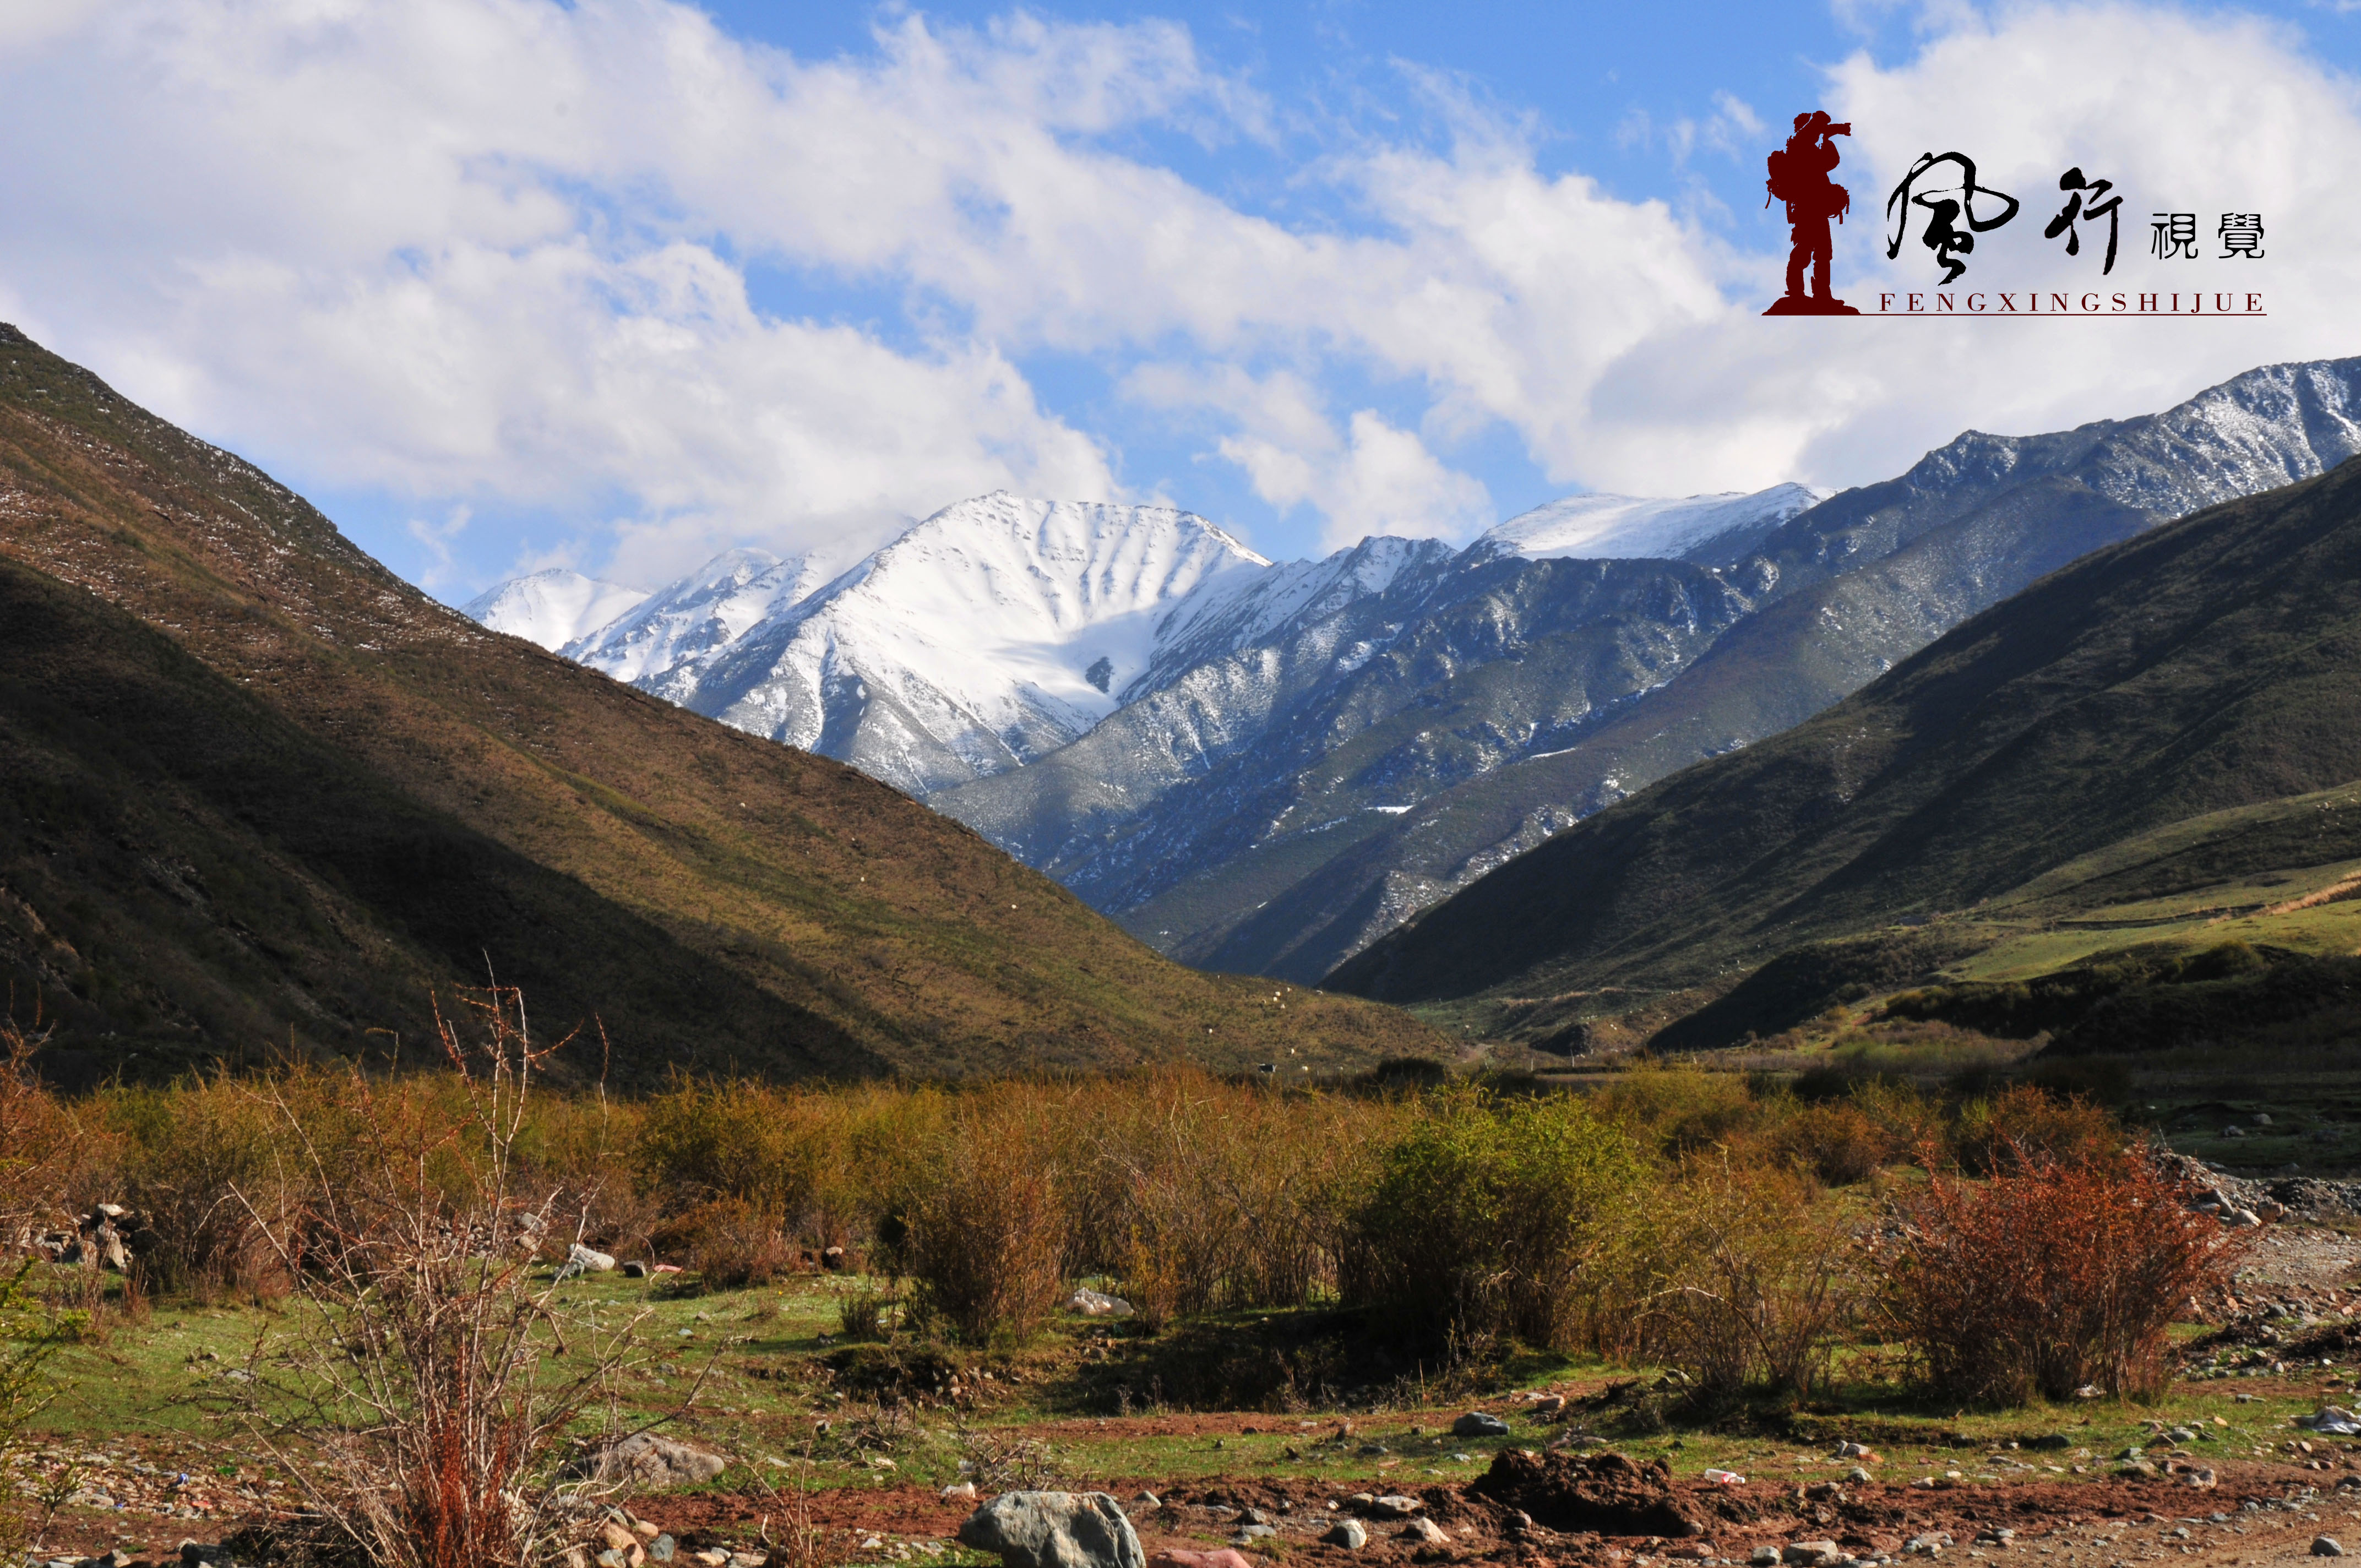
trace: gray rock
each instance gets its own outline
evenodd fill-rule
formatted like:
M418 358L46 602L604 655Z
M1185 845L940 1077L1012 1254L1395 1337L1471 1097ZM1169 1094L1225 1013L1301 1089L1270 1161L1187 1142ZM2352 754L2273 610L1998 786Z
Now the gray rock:
M1834 1568L1846 1555L1833 1541L1814 1540L1791 1542L1782 1550L1782 1560L1784 1563L1800 1565L1804 1568Z
M577 1243L569 1247L568 1265L577 1266L582 1270L595 1272L613 1271L617 1265L614 1257Z
M1504 1436L1510 1431L1508 1423L1498 1417L1483 1411L1470 1411L1455 1420L1452 1431L1454 1435L1464 1438L1472 1437Z
M1232 1538L1235 1544L1246 1544L1257 1540L1267 1539L1276 1536L1278 1532L1275 1527L1260 1523L1246 1525L1240 1528Z
M1320 1538L1323 1542L1356 1551L1366 1546L1368 1539L1367 1530L1358 1519L1347 1519L1338 1522Z
M635 1278L643 1278L649 1276L649 1266L642 1261L633 1260L625 1262L620 1266L620 1272L625 1277Z
M1086 1316L1120 1318L1133 1315L1134 1309L1128 1300L1085 1288L1078 1288L1066 1302L1069 1310Z
M1384 1519L1406 1519L1418 1512L1423 1507L1420 1499L1398 1494L1388 1494L1375 1497L1365 1506L1366 1511L1375 1517Z
M2313 1541L2310 1549L2312 1554L2317 1556L2341 1556L2345 1554L2345 1549L2334 1538L2323 1534Z
M1749 1560L1753 1568L1775 1568L1782 1559L1781 1550L1775 1546L1764 1545L1754 1548Z
M1433 1545L1448 1543L1447 1533L1431 1519L1421 1516L1411 1518L1400 1533L1401 1539L1422 1544Z
M1022 1491L1004 1494L992 1499L961 1524L956 1537L963 1545L999 1554L1005 1568L1145 1568L1145 1556L1132 1525L1115 1498L1103 1492L1083 1493Z
M602 1481L627 1481L642 1487L657 1488L702 1483L719 1475L730 1462L723 1456L646 1432L640 1431L597 1451L588 1466L590 1476Z
M659 1533L646 1547L650 1559L658 1562L670 1562L675 1553L676 1544L669 1533Z

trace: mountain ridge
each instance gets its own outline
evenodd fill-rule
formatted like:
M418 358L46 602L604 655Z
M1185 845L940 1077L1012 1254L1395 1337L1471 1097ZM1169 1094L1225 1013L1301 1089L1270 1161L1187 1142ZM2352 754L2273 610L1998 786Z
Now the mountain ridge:
M2361 468L2347 458L2321 476L2199 511L2079 559L1954 629L1841 704L1762 745L1686 770L1522 855L1340 966L1330 982L1356 992L1414 1001L1500 993L1562 994L1604 984L1658 992L1718 983L1777 954L1909 920L1967 935L1982 911L2092 856L2181 823L2315 795L2361 777ZM2355 833L2323 822L2316 847L2267 846L2270 866L2352 855ZM2231 857L2205 872L2230 880L2257 868Z

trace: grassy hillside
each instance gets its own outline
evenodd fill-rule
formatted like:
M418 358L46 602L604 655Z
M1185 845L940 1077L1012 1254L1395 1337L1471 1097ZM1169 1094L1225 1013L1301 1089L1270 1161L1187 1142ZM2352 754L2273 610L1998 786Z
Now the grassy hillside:
M1430 1032L1394 1010L1195 973L1166 961L965 828L841 765L741 735L470 622L400 582L266 475L127 404L91 376L0 327L0 957L21 1018L38 1007L60 1026L52 1055L60 1069L143 1070L269 1049L374 1053L424 1036L429 995L492 973L523 985L544 1033L603 1018L621 1082L691 1065L776 1074L959 1073L1187 1058L1220 1067L1343 1068L1433 1044ZM577 1071L598 1070L596 1046L574 1053Z
M1689 769L1553 838L1336 970L1331 985L1395 1000L1722 991L1774 956L1900 925L1921 929L1947 965L2086 922L2084 954L2123 946L2140 919L2213 921L2222 913L2268 908L2251 884L2301 889L2361 854L2361 822L2335 798L2294 799L2361 778L2361 471L2349 465L2320 478L2208 510L2090 555L1967 622L1839 706L1771 740ZM2191 896L2208 912L2138 911L2141 901ZM1793 965L1763 970L1762 990L1792 989ZM1907 978L1882 956L1871 989Z

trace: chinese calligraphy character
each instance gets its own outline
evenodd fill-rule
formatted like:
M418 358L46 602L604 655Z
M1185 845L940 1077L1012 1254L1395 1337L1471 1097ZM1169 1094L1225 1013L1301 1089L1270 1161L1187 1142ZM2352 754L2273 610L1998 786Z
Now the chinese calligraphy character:
M2195 214L2154 213L2152 216L2152 252L2160 259L2169 259L2178 256L2192 259L2197 258Z
M1943 283L1953 283L1967 269L1956 257L1973 252L1973 235L1993 230L2010 221L2018 212L2019 202L2004 193L1977 185L1974 160L1956 151L1938 155L1922 153L1889 197L1886 213L1893 221L1887 253L1889 260L1898 256L1906 230L1910 205L1925 207L1929 214L1921 240L1946 269ZM1946 161L1959 165L1956 201L1947 194L1955 187L1947 181L1930 181L1928 190L1915 190L1917 181ZM2006 211L1986 220L1976 216L1974 204L1976 196L1996 197L2006 203ZM1964 216L1968 227L1964 231L1955 226L1955 221Z
M2111 272L2117 250L2120 195L2108 195L2113 182L2103 179L2086 181L2080 166L2068 170L2059 179L2059 190L2071 192L2067 204L2045 227L2045 237L2055 239L2062 233L2067 236L2066 255L2079 255L2079 232L2077 219L2095 219L2104 215L2109 225L2103 275Z
M2259 214L2224 214L2221 220L2220 236L2224 247L2224 258L2241 255L2253 258L2261 258L2264 253L2259 247L2264 234Z

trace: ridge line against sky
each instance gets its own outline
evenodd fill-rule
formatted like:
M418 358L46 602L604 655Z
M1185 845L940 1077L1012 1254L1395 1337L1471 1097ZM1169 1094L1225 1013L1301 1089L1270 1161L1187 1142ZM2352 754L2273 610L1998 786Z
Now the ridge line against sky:
M1320 2L1242 16L1212 5L830 8L630 0L59 0L1 10L0 313L166 417L258 461L318 500L366 549L455 602L512 572L562 563L648 587L735 543L854 554L957 499L989 491L1186 506L1274 557L1308 555L1378 532L1464 539L1534 503L1585 488L1659 495L1882 478L1969 426L2017 433L2159 409L2259 363L2361 352L2361 217L2334 178L2361 161L2361 17L2331 4L1929 4L1567 5L1543 15ZM1858 302L1940 276L1915 242L1887 261L1878 222L1887 192L1918 152L1960 148L2024 210L1971 257L1966 288L2261 290L2265 319L1968 323L1770 320L1788 234L1763 201L1763 162L1795 111L1821 106L1855 124L1836 176L1854 195L1837 241L1837 290ZM2114 274L2041 234L2067 166L2117 182L2125 226ZM2148 257L2148 214L2203 213L2206 254L2191 262ZM2261 213L2262 258L2213 255L2215 214Z

